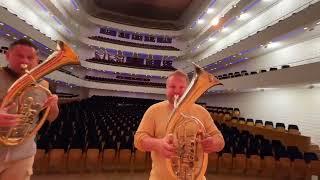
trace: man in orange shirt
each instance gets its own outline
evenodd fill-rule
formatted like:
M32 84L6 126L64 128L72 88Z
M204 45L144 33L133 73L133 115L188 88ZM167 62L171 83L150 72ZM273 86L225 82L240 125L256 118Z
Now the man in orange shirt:
M150 180L160 180L164 179L168 180L175 179L170 175L166 165L165 158L170 158L175 155L176 150L170 139L171 139L166 133L166 127L171 113L174 108L174 98L177 94L180 98L186 89L188 84L188 76L184 73L180 71L176 71L168 77L166 84L166 92L167 100L155 104L148 108L142 119L135 135L134 143L136 148L142 151L150 151L152 159L152 169L150 173ZM200 141L205 153L217 152L223 149L224 145L224 140L222 135L215 125L208 111L201 106L196 104L193 104L188 113L202 121L206 129L208 136Z

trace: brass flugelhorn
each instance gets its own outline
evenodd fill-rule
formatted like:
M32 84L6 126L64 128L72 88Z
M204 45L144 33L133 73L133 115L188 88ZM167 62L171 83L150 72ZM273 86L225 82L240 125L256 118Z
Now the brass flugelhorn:
M176 156L166 160L167 167L171 175L178 180L200 180L203 178L206 171L208 160L208 154L203 151L201 144L198 144L198 139L202 139L206 134L206 130L201 120L200 120L193 116L188 114L187 112L201 95L211 87L218 85L222 85L218 79L213 75L205 71L194 63L195 68L195 72L191 82L184 93L180 98L176 96L175 99L173 112L171 114L166 129L166 135L170 135L174 144L177 149L177 153Z
M44 123L48 115L50 108L43 107L44 103L46 102L46 98L50 96L51 92L45 87L41 85L38 81L44 76L50 73L63 66L73 64L75 65L80 63L78 56L68 45L61 41L58 41L57 46L57 50L50 55L46 60L34 68L29 71L26 70L26 73L14 82L8 90L2 102L1 107L2 108L6 107L12 103L16 103L16 108L13 113L11 111L8 113L17 114L22 116L15 126L11 127L0 127L0 145L13 146L21 144L25 139L36 134L41 127ZM44 110L44 113L40 120L37 118L41 110ZM42 96L38 96L40 92L44 94ZM24 69L28 68L24 65Z

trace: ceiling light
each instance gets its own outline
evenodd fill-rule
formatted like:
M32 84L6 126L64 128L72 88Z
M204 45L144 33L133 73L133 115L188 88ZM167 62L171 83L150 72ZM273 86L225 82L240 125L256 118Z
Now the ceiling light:
M0 22L1 27L3 24L4 26L4 24Z
M12 38L15 40L18 38L14 37Z
M211 21L211 25L213 25L214 26L219 24L219 18L215 18Z
M249 18L250 16L250 14L248 13L244 13L240 15L239 20L245 20Z
M315 24L319 25L320 23L320 21Z
M220 31L222 32L226 32L230 29L226 27L225 27Z
M26 38L28 37L24 35L23 37Z
M274 48L279 46L281 44L278 42L272 42L268 44L269 49L270 48Z
M208 8L207 13L207 14L211 14L213 11L213 9L212 8Z
M211 42L215 40L215 38L211 37L211 39L210 37L208 41Z
M307 30L308 28L309 27L305 27L304 30Z
M199 49L200 47L200 45L196 47Z
M204 22L204 20L202 19L200 19L196 22L199 24L203 24Z
M10 36L10 34L5 34L8 36Z

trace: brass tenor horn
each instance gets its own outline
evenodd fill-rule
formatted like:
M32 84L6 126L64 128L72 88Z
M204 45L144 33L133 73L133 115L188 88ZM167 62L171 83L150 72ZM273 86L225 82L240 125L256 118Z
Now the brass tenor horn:
M45 93L48 97L51 94L49 90L41 85L38 81L44 76L63 66L71 64L81 64L76 54L68 45L61 41L58 41L57 46L57 50L50 55L45 61L26 73L14 82L8 90L7 93L3 99L1 106L2 109L12 103L16 103L17 107L16 112L9 112L21 115L22 119L18 121L17 125L12 127L0 127L0 145L12 146L20 144L27 138L36 134L41 127L45 121L50 110L50 108L44 108L43 106L47 98L39 98L31 96L35 93ZM40 112L45 109L44 114L40 120L37 117Z
M204 175L206 171L208 160L208 154L203 151L201 144L198 144L197 139L202 138L200 132L205 133L205 128L202 122L198 119L192 116L185 114L186 110L192 107L192 106L201 95L211 87L221 84L217 78L213 75L208 73L198 66L194 64L195 68L195 72L190 84L184 93L179 100L175 103L173 111L170 116L169 121L166 128L166 134L171 136L173 138L172 140L177 149L177 153L176 156L166 160L166 163L169 171L172 176L179 180L200 180Z

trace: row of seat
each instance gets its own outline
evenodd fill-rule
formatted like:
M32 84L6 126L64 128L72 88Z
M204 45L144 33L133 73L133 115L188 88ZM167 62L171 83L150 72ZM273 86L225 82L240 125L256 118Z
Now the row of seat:
M128 149L123 149L116 151L113 149L104 149L102 152L98 149L89 149L83 152L81 149L70 149L67 153L62 149L52 149L47 152L42 149L38 149L35 158L34 167L34 171L36 174L47 173L74 173L87 172L110 171L145 171L151 168L150 158L147 157L147 153L138 151L133 152Z
M155 87L161 88L165 88L165 84L163 83L152 82L144 81L133 81L122 79L116 79L101 77L92 76L86 75L85 78L87 80L99 82L105 83L118 84L123 84L137 86Z
M245 124L250 126L263 127L267 128L268 129L274 129L281 132L286 132L294 134L301 134L297 125L291 124L288 125L288 129L286 131L286 127L284 123L277 122L274 128L274 125L272 121L265 121L263 124L263 121L258 119L256 120L249 118L246 119L242 117L240 117L240 110L236 107L234 111L233 108L223 108L211 107L210 110L212 116L214 120L221 121L225 122L230 121L234 123Z
M128 46L135 47L143 48L148 49L166 50L171 51L180 51L179 49L172 46L164 46L158 45L142 44L131 42L118 40L116 39L111 39L106 37L100 36L90 36L89 39L93 39L94 40L106 42L116 44Z
M242 76L255 75L255 74L269 72L265 69L261 69L263 70L256 71L252 71L249 73L245 70L240 71L242 72L236 72L232 73L232 72L226 74L220 75L217 76L217 78L221 80L226 79L238 77ZM289 65L283 65L282 64L281 69L289 68L291 66ZM272 67L268 70L271 71L275 71L279 69L275 67L274 67Z
M150 171L151 165L150 153L142 152L137 150L132 152L131 150L124 149L117 152L112 149L107 149L100 151L97 149L89 149L85 152L79 149L71 149L68 153L61 149L53 149L46 153L45 150L38 149L35 157L34 170L35 174L48 173L71 173L109 171L120 171L143 172ZM248 157L242 154L233 155L229 153L224 153L220 155L217 153L210 153L208 159L207 173L232 173L237 174L263 177L263 176L276 178L277 179L305 179L313 175L320 176L320 161L311 161L308 165L302 160L289 161L291 160L287 158L281 158L277 160L270 156L262 158L260 156L254 155Z
M100 28L100 33L103 34L116 37L117 35L122 38L130 39L131 38L133 40L143 41L143 39L147 42L167 43L169 44L172 43L172 38L170 37L164 37L162 36L158 37L146 35L138 34L131 32L126 32L118 31L118 34L117 32L117 30L108 28Z
M144 69L156 70L169 71L175 70L174 66L173 68L172 65L172 61L168 61L164 62L163 66L157 66L150 64L140 64L134 63L136 64L131 63L127 63L122 61L112 60L103 59L97 58L92 58L90 59L86 59L86 61L94 63L104 64L108 65L112 65L126 67L130 67Z
M221 156L217 153L213 153L209 155L208 168L208 173L230 173L262 177L272 177L272 179L277 179L282 180L287 179L310 179L311 175L320 176L320 161L312 161L308 164L304 161L299 159L292 161L288 158L281 158L278 160L271 156L267 156L263 158L256 155L252 155L249 157L243 154L237 154L223 153Z

